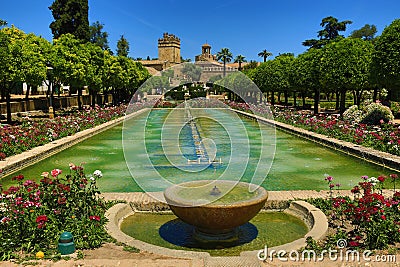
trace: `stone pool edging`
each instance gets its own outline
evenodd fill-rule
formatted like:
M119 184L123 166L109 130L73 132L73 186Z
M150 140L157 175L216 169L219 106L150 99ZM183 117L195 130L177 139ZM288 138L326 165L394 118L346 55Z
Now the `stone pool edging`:
M130 246L132 246L144 251L165 256L171 256L176 258L189 259L197 259L205 262L222 262L226 263L230 262L235 263L242 262L255 263L260 262L257 256L259 250L253 251L245 251L240 253L240 256L222 257L212 257L208 252L197 252L182 250L170 249L150 244L136 239L127 235L120 230L120 226L123 220L127 217L138 212L132 205L125 203L119 203L108 209L106 215L108 222L105 227L109 234L118 241ZM277 251L284 250L289 252L293 250L298 250L306 246L306 238L309 236L316 240L320 240L325 237L328 229L328 221L323 212L312 205L304 201L291 201L289 207L282 211L302 219L306 223L310 230L304 237L289 243L274 247L268 249ZM158 202L162 206L158 209L153 207L149 212L157 210L166 212L164 203ZM260 247L260 250L265 249Z
M258 120L262 122L276 127L280 129L330 148L334 149L346 154L349 154L370 162L400 171L400 157L392 154L361 146L345 141L329 137L306 130L290 125L272 120L235 109L230 109L233 111L249 118ZM60 139L7 158L3 161L0 161L0 178L16 172L28 166L36 163L65 149L114 126L122 122L127 118L133 117L148 110L148 108L144 108L140 110L123 117L107 122L97 126Z
M285 244L269 248L270 252L272 250L278 251L283 250L288 253L292 251L296 251L306 246L306 239L310 237L317 241L325 238L329 227L328 223L328 219L322 211L306 201L299 200L290 202L289 208L285 209L284 212L294 216L303 220L310 230L304 237ZM241 255L252 256L250 255L257 256L258 251L251 251L249 252L242 252Z
M70 136L67 136L49 143L33 148L29 150L13 156L7 157L4 161L0 161L0 182L2 177L12 174L28 166L36 163L61 151L82 141L108 129L122 122L126 119L136 116L148 110L148 108L142 109L119 118L106 122L95 127L78 132Z
M389 153L380 151L375 149L362 146L349 142L329 137L325 135L320 134L309 131L304 129L280 122L255 115L242 111L234 109L230 109L244 116L249 118L258 120L261 122L274 126L279 129L287 132L301 137L322 145L349 155L354 156L359 158L387 168L393 169L400 172L400 157Z

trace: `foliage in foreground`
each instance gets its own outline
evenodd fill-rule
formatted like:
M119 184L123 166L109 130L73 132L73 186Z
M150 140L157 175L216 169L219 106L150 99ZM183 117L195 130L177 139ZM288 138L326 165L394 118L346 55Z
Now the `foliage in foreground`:
M400 193L394 189L399 176L392 174L388 177L383 176L375 177L362 176L362 181L350 191L353 193L353 198L345 197L338 195L334 197L332 189L336 186L333 182L333 178L329 176L326 179L330 189L330 199L311 199L307 201L319 208L327 215L330 227L335 232L329 236L321 248L311 240L308 240L308 245L314 249L323 250L321 249L335 248L336 242L340 239L346 240L349 247L355 249L359 248L372 250L379 249L386 249L400 242ZM384 183L386 179L390 179L393 184L393 195L385 197L382 192Z
M76 249L87 249L99 247L108 236L104 228L106 222L105 213L107 206L103 199L98 197L99 192L95 181L103 175L97 170L91 175L85 176L83 166L70 165L70 173L62 177L62 171L58 169L52 170L50 174L46 172L42 174L43 177L38 184L31 180L25 180L23 174L12 178L18 182L18 186L11 186L6 190L0 187L1 192L0 201L0 260L6 260L33 255L38 251L43 251L47 257L57 254L58 238L62 232L67 231L73 234Z

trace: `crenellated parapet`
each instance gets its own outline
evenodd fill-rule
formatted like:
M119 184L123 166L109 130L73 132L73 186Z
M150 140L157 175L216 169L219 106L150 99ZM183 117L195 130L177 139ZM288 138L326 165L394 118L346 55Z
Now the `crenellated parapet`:
M169 45L174 44L179 46L180 49L180 38L179 38L173 34L168 33L164 33L163 36L163 38L158 39L158 45Z
M167 62L167 67L172 66L172 65L181 63L180 48L181 43L179 38L173 34L168 33L164 33L162 38L158 39L158 50L159 60Z

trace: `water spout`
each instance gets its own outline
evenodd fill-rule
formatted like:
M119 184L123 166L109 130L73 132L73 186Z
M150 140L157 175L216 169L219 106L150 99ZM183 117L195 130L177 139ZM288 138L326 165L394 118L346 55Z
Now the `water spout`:
M213 186L215 187L211 190L210 195L215 196L217 196L221 194L221 191L216 187L218 186Z

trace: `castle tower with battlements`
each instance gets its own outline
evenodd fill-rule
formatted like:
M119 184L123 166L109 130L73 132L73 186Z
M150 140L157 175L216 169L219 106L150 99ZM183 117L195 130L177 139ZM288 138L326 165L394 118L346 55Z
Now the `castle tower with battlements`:
M180 39L173 34L165 33L164 33L162 39L161 37L158 41L158 59L165 62L167 67L169 67L173 65L181 63L180 46Z

